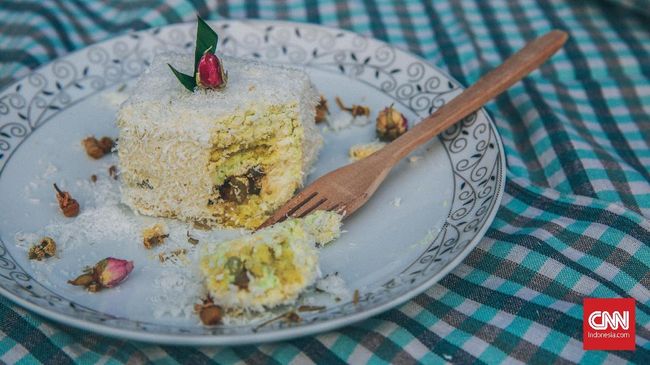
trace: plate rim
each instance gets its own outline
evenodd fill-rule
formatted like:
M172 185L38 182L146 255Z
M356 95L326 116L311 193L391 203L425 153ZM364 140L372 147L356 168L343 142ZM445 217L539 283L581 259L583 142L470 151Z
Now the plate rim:
M279 328L269 332L257 332L245 334L221 334L217 335L173 334L122 329L104 324L91 322L46 308L18 297L0 285L0 294L23 308L64 325L91 332L95 334L118 338L158 344L189 346L216 345L242 345L275 342L322 333L353 324L399 306L430 288L458 266L480 242L491 225L498 211L505 191L506 169L505 151L502 139L495 122L483 106L477 112L483 113L494 132L501 168L497 180L493 208L488 214L482 226L471 241L451 260L441 270L419 285L384 303L360 312L344 315L337 318L307 324L303 326ZM263 19L219 19L207 21L211 23L234 22L264 24L271 24L321 28L348 33L404 53L427 65L458 85L460 90L465 90L466 86L459 82L445 70L433 64L419 55L415 54L379 39L349 30L332 26L295 21ZM191 24L193 20L139 30L134 32L125 32L85 46L77 50L47 62L3 88L0 92L4 92L28 78L32 74L45 69L58 60L75 56L85 51L90 47L101 45L122 37L168 27Z

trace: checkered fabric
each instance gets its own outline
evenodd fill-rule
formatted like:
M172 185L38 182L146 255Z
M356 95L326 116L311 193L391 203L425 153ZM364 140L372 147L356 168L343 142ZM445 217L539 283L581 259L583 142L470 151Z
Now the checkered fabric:
M547 65L486 106L502 134L507 156L508 177L505 196L497 216L483 241L460 265L436 285L404 305L341 330L280 343L229 348L156 346L101 337L45 320L0 298L0 362L101 363L202 363L214 360L220 363L366 363L585 363L589 364L630 362L650 365L650 7L648 0L542 0L394 1L277 1L145 0L122 2L71 0L43 1L0 1L0 85L27 74L29 70L82 47L127 31L193 20L196 13L207 19L238 18L288 19L340 27L377 38L420 55L468 85L534 37L554 28L566 30L572 36L564 48ZM636 299L637 351L582 351L582 301L583 297L632 297Z

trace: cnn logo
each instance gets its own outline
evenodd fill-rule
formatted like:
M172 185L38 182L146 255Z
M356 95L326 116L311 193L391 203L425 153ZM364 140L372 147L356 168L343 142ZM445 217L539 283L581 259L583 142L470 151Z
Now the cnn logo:
M615 311L611 312L603 311L595 311L590 314L588 318L588 322L590 327L596 330L603 330L610 329L615 330L619 329L619 325L623 330L629 330L629 311L621 311L623 312Z
M583 348L586 350L635 350L636 346L635 335L635 300L631 298L585 298L583 301Z

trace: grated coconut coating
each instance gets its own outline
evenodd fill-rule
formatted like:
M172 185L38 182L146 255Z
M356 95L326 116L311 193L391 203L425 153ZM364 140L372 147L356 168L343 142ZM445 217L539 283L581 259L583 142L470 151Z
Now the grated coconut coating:
M309 171L322 145L322 139L314 122L315 107L319 97L308 76L300 69L223 56L222 60L228 75L228 83L224 90L197 90L191 93L183 87L168 68L168 62L181 72L192 73L193 54L166 53L157 56L150 69L142 75L118 113L120 170L122 182L123 202L141 214L201 221L210 224L224 223L223 214L231 214L224 225L252 228L290 197ZM232 207L219 207L218 212L206 208L206 202L214 199L215 186L222 182L224 177L214 171L227 163L228 156L269 138L285 155L275 156L278 168L268 175L268 187L262 197L236 213ZM282 147L300 143L296 151ZM233 174L246 164L233 166ZM261 151L260 160L272 153ZM214 151L221 154L217 163L214 159ZM287 120L293 123L291 128L287 127ZM261 216L254 216L257 208ZM283 138L272 139L277 134ZM286 166L285 172L279 166Z

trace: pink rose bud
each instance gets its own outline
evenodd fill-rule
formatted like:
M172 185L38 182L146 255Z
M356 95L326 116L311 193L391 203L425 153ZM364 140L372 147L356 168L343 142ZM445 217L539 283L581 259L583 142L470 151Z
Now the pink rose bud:
M224 71L221 62L217 56L210 52L206 51L200 59L198 65L198 69L196 75L196 82L199 87L210 89L220 89L226 86L227 76Z
M103 287L111 288L117 285L125 279L133 269L134 266L132 261L123 260L110 257L99 262L96 266L97 274L99 275L98 280Z

